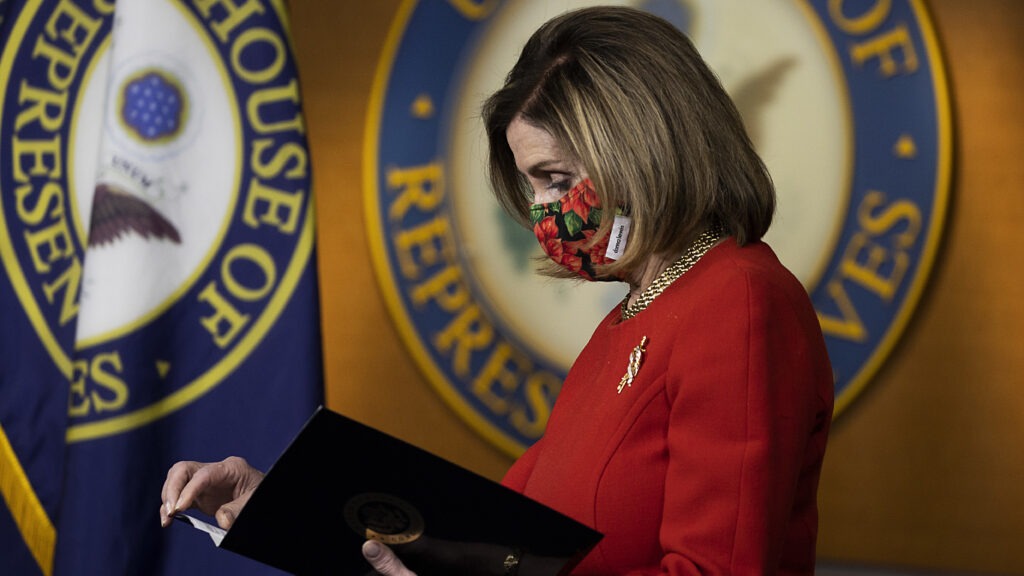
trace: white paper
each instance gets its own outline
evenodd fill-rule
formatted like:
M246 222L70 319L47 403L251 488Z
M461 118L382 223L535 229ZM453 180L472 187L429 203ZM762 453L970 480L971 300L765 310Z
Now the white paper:
M175 518L189 523L195 528L209 534L215 545L219 547L227 531L221 528L185 514L177 514Z

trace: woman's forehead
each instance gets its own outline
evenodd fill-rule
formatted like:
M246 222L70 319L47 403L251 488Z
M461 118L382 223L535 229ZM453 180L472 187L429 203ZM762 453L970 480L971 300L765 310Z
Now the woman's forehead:
M522 171L526 172L540 164L555 162L565 162L569 159L553 135L545 129L536 126L516 117L509 125L506 131L506 137L510 148L516 160L517 167Z

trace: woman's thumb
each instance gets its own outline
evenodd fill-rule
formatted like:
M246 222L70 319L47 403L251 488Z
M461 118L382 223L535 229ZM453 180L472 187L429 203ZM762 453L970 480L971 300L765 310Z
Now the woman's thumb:
M373 540L367 540L363 545L362 550L364 557L371 565L376 572L383 576L415 576L415 574L406 568L389 547Z
M234 501L229 503L225 504L218 509L215 515L218 525L225 530L230 529L236 519L239 512L239 507Z

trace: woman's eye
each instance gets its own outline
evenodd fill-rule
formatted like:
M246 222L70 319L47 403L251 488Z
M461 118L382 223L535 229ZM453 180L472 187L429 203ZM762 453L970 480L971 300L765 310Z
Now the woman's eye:
M573 172L560 170L537 170L528 176L533 189L532 204L539 204L549 203L558 200L570 192L574 185L579 181L579 177Z
M563 192L567 192L571 189L572 185L572 180L565 178L567 179L554 179L548 184L547 188L551 190L555 190Z

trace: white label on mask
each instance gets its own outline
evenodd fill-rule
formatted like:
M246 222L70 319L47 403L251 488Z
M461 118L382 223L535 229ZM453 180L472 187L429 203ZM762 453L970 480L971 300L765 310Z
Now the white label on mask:
M631 220L628 216L616 215L613 224L605 257L610 259L617 260L621 257L625 250L628 236L630 231Z

